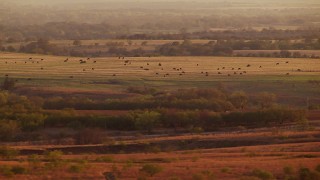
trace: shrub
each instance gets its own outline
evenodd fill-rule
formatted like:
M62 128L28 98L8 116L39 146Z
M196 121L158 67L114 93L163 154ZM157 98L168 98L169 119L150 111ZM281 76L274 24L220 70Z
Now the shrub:
M208 178L207 179L213 180L214 179L215 179L214 173L213 172L208 170L205 170L200 173Z
M39 156L40 155L34 154L33 155L29 155L27 159L29 166L33 170L39 169L41 165L41 160Z
M287 166L283 168L283 171L286 175L290 175L294 173L294 171L293 167L289 166Z
M181 180L181 178L174 176L175 177L170 177L169 180Z
M13 166L3 165L5 166L0 166L0 174L1 174L7 177L11 177L16 174L23 174L27 172L26 170L27 169L21 166Z
M195 134L199 134L203 132L204 131L203 128L199 127L194 127L190 129L190 132Z
M27 172L26 168L25 168L21 166L13 166L11 169L11 171L15 174L23 174Z
M3 146L1 147L0 148L0 157L4 159L7 159L8 160L13 158L17 156L18 154L19 156L19 151L8 147L7 146Z
M115 175L114 176L113 172L104 172L103 174L105 178L105 180L116 180L117 179Z
M224 173L228 173L232 170L230 168L226 167L225 167L221 169L221 172Z
M320 172L320 164L318 164L315 169L316 171Z
M79 173L83 171L85 167L83 164L74 164L70 166L68 170L70 171L68 172L75 173Z
M201 174L193 174L192 176L192 180L203 180L204 178L205 177Z
M269 172L264 170L259 169L255 169L252 171L252 175L258 177L263 180L266 180L273 179L273 177L272 173Z
M11 171L11 167L7 165L2 165L4 166L0 166L0 174L6 177L11 177L15 174Z
M95 161L100 162L105 162L110 163L114 161L113 157L107 156L103 156L101 157L97 157Z
M62 166L63 162L62 158L63 152L58 150L53 150L55 151L51 151L46 154L45 157L47 159L48 163L47 162L46 167L50 169L57 168L61 166Z
M298 174L299 180L316 180L320 179L320 173L316 171L311 171L309 168L301 167L299 170Z
M162 171L164 169L160 166L155 164L145 164L140 170L140 171L145 173L151 176L153 176L158 173Z

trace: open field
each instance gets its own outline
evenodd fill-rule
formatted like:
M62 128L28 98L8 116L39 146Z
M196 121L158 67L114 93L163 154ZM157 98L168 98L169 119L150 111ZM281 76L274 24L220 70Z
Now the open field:
M53 92L58 92L58 94L66 94L75 93L95 96L104 95L116 97L129 96L119 91L131 86L145 86L159 88L190 88L194 87L203 88L217 87L222 85L231 90L243 90L247 92L256 92L267 91L276 93L281 98L295 100L302 102L309 96L311 101L319 99L319 86L311 82L318 82L320 79L320 64L318 59L306 59L300 58L296 59L235 57L127 57L119 59L118 57L98 58L92 58L88 60L85 58L69 58L68 62L64 62L67 57L22 54L2 53L0 59L0 77L4 78L6 74L10 78L16 79L21 91L28 91L24 88L31 88L30 93L36 92L40 94L49 94ZM79 59L83 59L86 63L80 64Z
M13 165L18 165L26 168L32 170L32 163L24 153L27 149L37 151L41 154L43 150L61 149L65 155L57 157L62 164L52 169L46 169L39 168L48 162L44 161L38 164L38 168L24 175L16 175L15 178L52 179L58 178L63 179L72 177L78 179L104 179L103 173L108 171L120 179L136 179L139 177L144 177L148 179L168 179L172 178L181 179L190 179L194 180L199 178L204 179L260 179L258 175L254 174L252 170L257 169L270 172L275 179L283 179L287 176L299 176L298 172L300 168L305 167L313 170L318 165L320 160L319 137L319 132L315 131L303 132L273 131L268 130L265 132L258 132L229 134L185 135L173 137L153 137L145 139L135 137L133 141L118 141L118 151L115 153L103 153L102 155L100 150L106 149L109 145L102 145L106 148L95 146L54 146L19 146L14 147L21 150L22 154L15 159L8 161L1 161L0 164ZM185 147L202 142L206 142L206 144L216 144L215 140L224 141L221 148L204 148L200 146L191 150L175 150L174 146L184 145ZM140 170L145 164L151 164L160 166L162 170L151 176ZM134 143L151 147L143 150L145 152L127 153L122 150L130 150ZM178 141L175 143L171 143L171 149L169 148L165 151L160 151L164 147L156 144L163 141ZM243 140L252 141L253 144L247 146L243 145L237 146L237 144ZM78 171L70 171L71 165L83 167ZM267 144L259 143L266 138L272 141ZM283 172L285 167L291 169L290 174ZM45 156L39 156L40 159L45 159Z
M118 57L102 58L93 58L89 60L85 58L69 58L68 62L63 61L68 57L62 57L39 55L20 54L2 53L0 60L0 70L1 76L7 75L12 78L20 80L25 84L37 85L54 85L63 86L69 84L94 84L97 86L103 86L103 84L115 84L119 81L139 82L147 84L158 82L160 86L162 83L167 84L183 82L198 82L241 81L259 80L263 81L274 80L282 80L286 81L295 80L320 80L320 64L318 59L291 59L269 58L249 58L227 57L129 57L118 59ZM80 64L79 59L83 59L86 63ZM111 83L107 80L115 80Z

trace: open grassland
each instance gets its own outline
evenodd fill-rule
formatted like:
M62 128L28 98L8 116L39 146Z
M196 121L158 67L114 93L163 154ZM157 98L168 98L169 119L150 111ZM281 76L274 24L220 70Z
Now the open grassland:
M300 177L299 171L302 168L309 168L312 172L320 162L319 133L315 131L301 132L277 131L266 132L259 132L228 134L229 133L200 135L187 135L168 137L152 137L144 139L136 136L133 141L118 141L113 143L124 149L129 149L134 144L140 144L149 145L150 149L144 149L144 152L130 153L126 153L119 148L116 153L101 153L99 150L107 149L108 145L102 145L106 148L101 148L93 146L75 146L71 149L66 146L16 146L15 148L20 149L22 154L10 160L6 160L0 161L0 165L21 166L28 170L22 175L15 175L14 178L51 179L64 179L73 177L79 179L105 179L103 174L107 172L115 176L120 179L135 179L143 177L149 179L188 179L192 180L201 179L284 179L289 176L296 177ZM217 143L213 140L226 140L224 147L211 149L198 147L192 150L175 150L173 146L187 146L198 142L207 141L211 141L211 144ZM33 156L28 156L24 153L26 149L33 150L40 153L45 150L50 151L56 149L62 150L64 154L52 156L45 155ZM154 142L178 140L180 143L172 144L172 149L169 148L162 152L162 146L155 146L151 147ZM256 145L253 144L248 146L240 145L238 147L236 141L256 139ZM269 138L279 143L271 144L258 144L259 138ZM142 170L148 163L158 168L148 171ZM233 147L228 140L233 140ZM255 171L261 171L266 173L255 173ZM149 174L150 171L155 173L153 175ZM78 168L70 168L75 165ZM38 162L33 160L38 158ZM58 162L53 159L54 157Z
M52 85L61 87L71 85L80 86L84 84L88 85L93 84L97 87L107 84L122 84L133 85L138 84L171 85L188 84L188 82L195 85L205 83L227 81L241 82L250 81L267 81L272 80L295 81L316 80L320 80L320 63L318 59L290 59L268 58L251 58L229 57L131 57L118 59L118 57L100 58L93 58L88 60L85 58L71 58L66 62L63 61L68 57L62 57L38 55L18 54L2 53L0 59L0 77L7 75L20 81L24 84L44 86ZM80 65L80 59L87 62Z
M142 86L166 89L189 88L201 88L224 87L232 91L241 90L252 93L265 91L275 93L282 101L295 101L295 104L306 105L306 99L309 98L311 103L315 103L319 102L320 61L316 59L291 58L287 59L275 58L239 57L128 57L120 58L116 57L96 58L82 58L54 56L6 53L2 53L0 57L0 81L7 76L17 81L18 90L31 95L35 93L44 94L71 94L83 94L87 96L122 97L129 94L123 94L123 90L131 86ZM87 62L81 64L80 59ZM64 61L68 58L67 62Z

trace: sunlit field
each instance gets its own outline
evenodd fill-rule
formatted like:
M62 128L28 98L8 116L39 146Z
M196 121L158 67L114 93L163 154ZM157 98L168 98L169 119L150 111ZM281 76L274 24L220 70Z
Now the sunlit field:
M197 86L197 83L207 83L223 81L254 81L256 80L263 81L273 80L292 81L316 80L320 79L320 64L318 59L306 59L300 58L296 59L266 58L236 57L124 57L90 58L63 57L42 55L20 54L2 53L0 61L0 72L2 77L6 76L16 79L23 84L45 86L68 86L73 85L78 86L82 84L102 86L108 87L108 84L124 83L127 85L133 84L172 85L177 85L189 82ZM80 63L81 60L86 63Z

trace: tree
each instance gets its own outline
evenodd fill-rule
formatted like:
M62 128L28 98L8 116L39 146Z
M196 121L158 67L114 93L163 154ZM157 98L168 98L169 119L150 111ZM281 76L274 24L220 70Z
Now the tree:
M73 43L74 46L81 46L82 44L83 43L79 40L74 40Z
M20 130L20 128L17 122L18 121L10 120L0 120L0 140L3 141L9 141L13 140L13 139L17 134Z
M154 129L158 122L160 118L160 113L152 111L145 111L144 113L138 114L135 120L135 124L138 129L143 130L147 130L149 134L153 129Z
M256 95L255 100L256 104L262 109L269 108L275 103L276 99L276 95L272 93L265 92L261 92Z
M148 41L143 41L141 44L141 46L146 46L148 43Z
M288 58L291 57L291 52L287 50L281 50L280 53L280 57L284 58Z
M8 101L9 93L8 93L4 91L1 92L0 90L0 107L6 105Z
M44 121L47 117L46 115L39 113L29 113L31 112L17 115L18 120L20 121L22 130L27 131L33 131L41 127L43 127L44 123Z
M7 49L7 51L11 52L15 52L17 50L12 46L8 46Z
M75 137L76 144L98 144L102 143L104 139L103 132L101 129L97 129L87 128L78 132Z
M239 92L235 92L230 96L230 100L231 102L234 106L235 107L242 110L244 109L248 102L248 98L245 92L241 91L237 91Z
M1 89L4 90L10 90L14 89L15 85L15 80L11 79L10 80L7 76L4 80L4 82L2 84Z

